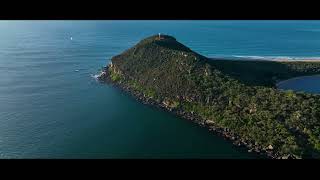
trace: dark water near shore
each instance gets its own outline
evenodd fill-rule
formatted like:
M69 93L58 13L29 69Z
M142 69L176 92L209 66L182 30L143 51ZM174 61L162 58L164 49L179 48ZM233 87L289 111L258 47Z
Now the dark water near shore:
M320 57L318 49L320 45L320 25L319 21L269 21L265 22L253 21L169 21L52 21L0 21L0 154L0 158L171 158L257 158L252 154L234 147L231 143L188 121L180 119L168 113L139 103L129 96L110 86L98 83L92 76L98 73L100 68L106 64L111 57L132 46L144 37L162 32L175 36L178 40L201 54L213 57L228 56L253 56L274 57L283 56L298 57L311 56Z
M291 79L284 81L281 82L277 85L279 89L288 90L292 90L300 92L305 92L309 93L320 94L320 75L316 75L314 76L309 76L299 77Z

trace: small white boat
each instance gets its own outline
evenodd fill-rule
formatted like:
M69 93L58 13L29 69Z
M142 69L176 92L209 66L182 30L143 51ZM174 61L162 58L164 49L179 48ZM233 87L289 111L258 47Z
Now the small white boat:
M70 40L73 40L72 36L71 38L70 36Z

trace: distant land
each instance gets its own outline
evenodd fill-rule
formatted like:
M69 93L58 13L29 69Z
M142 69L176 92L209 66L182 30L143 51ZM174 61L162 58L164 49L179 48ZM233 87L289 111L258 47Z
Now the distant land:
M174 37L166 35L154 35L141 41L133 47L112 58L110 63L102 72L98 78L102 81L110 83L128 92L144 103L165 109L179 116L197 123L208 128L213 132L230 139L237 146L246 146L249 152L254 152L272 158L282 159L295 158L320 158L320 95L299 92L278 90L276 84L284 80L296 77L320 74L320 62L313 60L287 60L279 59L271 61L252 60L248 61L238 60L216 60L199 54L177 41Z
M242 58L241 60L237 59L227 58L210 58L208 59L215 60L221 60L238 61L267 61L284 62L320 62L320 59L307 59L303 58L295 59L279 58L268 58L270 59L266 58L262 59L256 58L258 59L252 58Z

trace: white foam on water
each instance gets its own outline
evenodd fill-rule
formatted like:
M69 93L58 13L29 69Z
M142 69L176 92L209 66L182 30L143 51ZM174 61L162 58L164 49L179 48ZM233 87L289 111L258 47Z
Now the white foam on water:
M98 80L98 77L101 75L99 74L91 74L90 76L95 79Z

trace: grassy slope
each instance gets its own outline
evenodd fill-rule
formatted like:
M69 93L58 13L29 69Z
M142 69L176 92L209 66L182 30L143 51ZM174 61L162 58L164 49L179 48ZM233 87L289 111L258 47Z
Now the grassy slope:
M300 75L317 73L319 69L319 63L295 63L265 62L213 61L192 51L178 42L172 37L168 36L158 41L155 35L146 39L119 55L112 58L112 66L110 73L114 81L120 81L142 92L147 96L160 102L164 102L175 108L179 108L189 112L194 112L206 120L213 122L218 126L227 128L248 141L253 141L262 149L271 145L279 156L290 154L300 157L319 157L320 147L320 97L316 95L300 93L289 91L283 92L272 88L276 80L294 77Z

